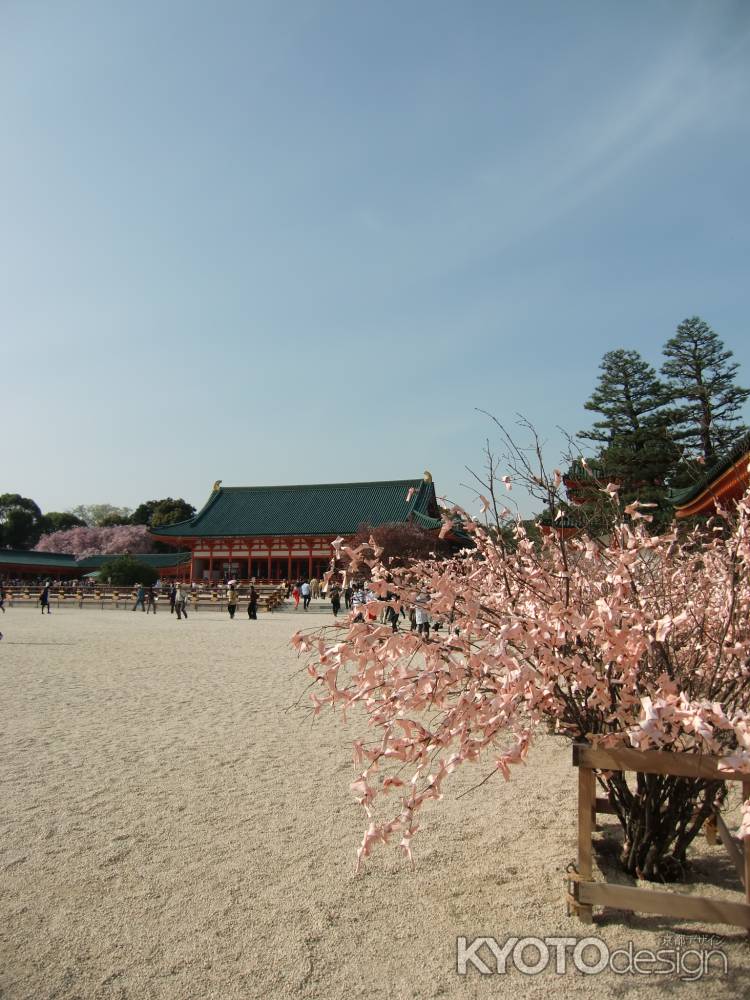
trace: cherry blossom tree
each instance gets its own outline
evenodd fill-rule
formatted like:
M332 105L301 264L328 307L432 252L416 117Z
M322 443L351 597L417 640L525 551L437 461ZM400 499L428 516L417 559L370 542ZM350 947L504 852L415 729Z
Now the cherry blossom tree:
M373 538L376 544L382 548L380 559L386 566L399 565L420 558L449 555L451 551L449 543L437 537L435 533L410 522L399 522L382 524L374 528L368 524L361 525L348 545L354 549ZM363 572L367 567L363 564L359 567ZM359 574L367 577L366 571Z
M154 551L153 542L146 526L140 525L120 525L111 527L76 527L47 534L42 537L34 550L47 552L70 553L79 558L100 554L145 553Z
M564 739L608 747L626 746L685 754L711 753L726 756L727 766L750 770L750 495L705 528L651 535L649 505L635 501L622 507L615 484L601 489L613 512L608 535L566 538L563 531L532 539L521 521L502 506L504 491L513 489L512 477L496 472L480 496L484 525L455 508L476 545L447 560L424 559L400 568L382 564L382 549L374 538L347 552L355 571L358 559L368 564L377 609L420 601L445 628L428 638L353 616L314 633L296 633L292 643L309 657L313 712L331 709L347 717L362 712L368 731L353 744L357 776L350 787L369 818L358 854L358 866L377 845L394 840L409 857L424 803L441 798L450 775L466 763L486 764L482 784L497 773L509 779L512 766L525 760L537 730L552 731ZM627 872L649 879L679 879L686 863L686 850L726 791L723 783L640 773L631 787L620 773L599 773L598 778L624 831L621 864ZM554 520L565 507L559 471L532 473ZM741 836L750 836L750 803L744 803ZM453 515L445 514L446 534Z

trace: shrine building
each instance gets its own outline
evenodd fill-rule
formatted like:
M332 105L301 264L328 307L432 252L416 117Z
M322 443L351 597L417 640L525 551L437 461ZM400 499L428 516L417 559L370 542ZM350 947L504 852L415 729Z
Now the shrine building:
M750 434L746 434L738 440L734 447L722 459L709 469L699 482L675 494L672 499L676 517L682 519L697 515L710 515L716 512L717 505L731 510L732 504L739 500L747 489L750 481L750 473L747 466L750 461Z
M338 537L351 538L363 524L373 527L396 522L411 522L435 532L442 526L432 477L427 471L422 479L353 483L260 487L224 487L217 481L207 502L194 516L185 521L152 529L154 539L190 552L190 582L254 579L259 582L319 577L329 569L333 551L331 542Z

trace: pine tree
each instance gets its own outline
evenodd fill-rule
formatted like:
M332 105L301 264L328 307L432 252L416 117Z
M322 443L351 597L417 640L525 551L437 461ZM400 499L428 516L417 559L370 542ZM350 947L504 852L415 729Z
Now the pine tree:
M715 332L698 316L680 322L675 335L664 346L663 353L666 359L660 371L667 381L671 401L677 405L671 412L673 438L683 445L687 457L700 456L706 464L712 464L748 429L740 420L740 409L750 394L750 390L737 386L734 379L740 365L729 362L733 356Z
M601 372L596 389L584 405L586 409L601 414L602 419L596 421L590 430L579 432L578 437L601 445L596 460L601 469L600 477L620 483L622 500L627 501L637 498L663 504L666 493L665 482L677 458L678 451L669 431L669 414L664 405L670 400L667 388L659 379L654 369L637 352L620 349L606 353L600 366ZM664 516L670 516L665 504Z

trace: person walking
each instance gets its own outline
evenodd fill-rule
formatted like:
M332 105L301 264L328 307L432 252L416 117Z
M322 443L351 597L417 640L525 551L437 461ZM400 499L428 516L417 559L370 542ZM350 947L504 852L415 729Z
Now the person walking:
M158 597L153 586L148 586L146 593L146 614L152 612L156 615Z
M4 585L0 582L0 609L4 614L6 610L4 606L6 598L6 593Z
M319 599L320 595L320 582L317 577L313 577L310 582L311 593L312 599Z
M39 601L41 608L41 613L44 614L45 607L47 609L47 613L50 614L50 605L49 601L50 595L50 583L46 582L40 594Z
M247 611L249 619L253 620L257 620L258 594L253 585L251 585L248 600L248 606Z
M415 604L415 621L418 634L426 640L429 640L430 630L430 617L426 606L428 601L428 595L422 592L417 598Z
M386 595L386 600L391 602L386 611L385 621L390 624L394 633L398 631L399 625L399 613L394 604L398 599L398 595L389 591Z
M174 614L175 610L176 590L176 586L174 580L170 585L168 594L169 598L170 606L170 613Z
M177 620L181 620L181 617L188 618L187 611L187 604L188 594L186 589L182 584L178 584L176 588L175 603L175 608L177 616Z
M330 599L332 610L334 617L337 617L341 606L341 598L340 591L337 585L333 584L330 590Z
M301 591L300 590L301 584L298 582L296 582L292 590L292 594L295 604L295 611L297 611L299 606L300 596Z
M353 622L363 622L365 609L367 601L366 593L362 584L356 583L352 590L351 603L351 610L353 614Z
M227 608L230 619L234 619L237 606L238 595L236 586L234 584L230 584L227 593Z
M309 582L305 580L302 584L300 590L303 600L303 610L307 612L311 601L311 586Z
M352 603L353 589L351 585L348 583L344 590L345 607L347 610L351 609Z
M137 586L136 600L132 610L135 612L140 604L142 611L146 612L145 611L145 587L139 583Z

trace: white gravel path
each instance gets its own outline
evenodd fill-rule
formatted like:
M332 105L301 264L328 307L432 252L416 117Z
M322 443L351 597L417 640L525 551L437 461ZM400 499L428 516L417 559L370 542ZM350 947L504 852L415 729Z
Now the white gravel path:
M0 679L0 997L4 1000L126 1000L246 1000L257 997L329 998L544 997L686 996L739 997L750 994L750 954L744 933L728 928L678 924L655 917L608 913L591 930L564 916L563 870L575 853L574 774L566 744L544 737L509 785L498 779L458 803L455 795L483 774L474 769L447 785L445 802L426 811L415 849L414 873L393 848L379 851L360 878L352 873L364 817L351 798L351 738L363 730L359 719L344 727L327 717L312 721L303 692L308 680L287 643L303 613L265 614L256 622L203 611L180 624L161 608L159 615L69 608L43 617L33 609L12 609L0 619ZM456 975L456 937L599 934L612 947L657 948L672 934L720 933L731 973L688 984L672 977L552 975ZM699 870L721 885L709 890L733 899L737 883L719 849L700 848ZM308 615L309 624L323 623L323 616Z

